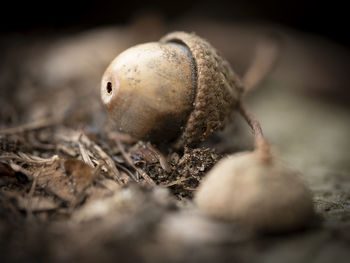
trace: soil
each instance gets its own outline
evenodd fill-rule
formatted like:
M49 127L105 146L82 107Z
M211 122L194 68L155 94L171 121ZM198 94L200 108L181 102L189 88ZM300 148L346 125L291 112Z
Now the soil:
M329 74L321 88L314 72L320 69L326 70L329 66L317 65L306 79L304 70L302 76L294 70L302 65L294 63L298 60L312 64L308 55L314 42L308 38L280 29L286 43L279 55L279 60L274 70L244 101L261 122L266 136L281 159L300 171L311 190L318 219L308 228L298 232L276 235L265 235L254 233L240 226L216 220L203 215L192 202L193 196L206 173L224 156L244 150L252 150L252 136L246 124L234 112L230 125L197 148L174 149L168 144L158 145L136 140L128 135L117 133L102 107L99 98L99 79L111 59L125 48L139 42L157 39L164 32L162 27L152 35L145 34L144 29L131 27L121 28L103 28L61 37L9 37L4 43L4 58L0 66L1 104L0 123L0 262L116 262L232 262L347 262L350 256L350 162L348 132L350 128L349 107L324 94L332 94L332 83L338 83L341 77ZM256 36L256 28L243 27L237 32L237 25L228 24L223 27L213 22L205 37L214 43L219 41L225 56L234 64L234 58L243 56L239 49L227 49L214 32L241 34L242 47L245 40L249 42ZM347 52L322 40L319 55L325 50L328 57L342 53L344 59L332 66L339 67L349 61ZM208 22L189 23L179 20L189 28L202 30ZM341 93L338 85L333 91L337 94ZM236 66L240 72L245 62ZM309 87L315 78L315 86ZM231 45L229 36L226 45ZM250 61L247 54L244 61Z

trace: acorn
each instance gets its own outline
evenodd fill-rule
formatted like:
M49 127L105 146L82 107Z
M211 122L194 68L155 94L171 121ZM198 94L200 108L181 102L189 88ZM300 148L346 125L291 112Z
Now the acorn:
M193 146L204 140L215 131L224 127L228 120L243 91L242 85L238 77L232 70L229 65L207 41L192 33L174 32L163 37L160 41L137 45L126 50L115 58L104 73L101 84L101 95L102 101L107 111L114 121L119 131L129 134L137 138L157 143L162 142L174 142L178 145L184 145Z
M266 153L258 149L252 152L245 152L232 155L218 162L214 167L206 176L202 182L195 196L195 202L199 209L211 217L239 224L254 231L268 233L278 233L291 231L307 227L314 217L313 203L310 192L297 172L290 168L274 157L270 156L266 159Z

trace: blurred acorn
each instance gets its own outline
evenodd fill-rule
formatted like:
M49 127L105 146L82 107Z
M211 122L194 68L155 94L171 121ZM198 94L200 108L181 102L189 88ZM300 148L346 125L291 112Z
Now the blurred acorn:
M252 152L245 152L232 155L220 161L207 175L201 184L195 198L195 202L200 209L206 214L215 218L221 219L241 224L252 230L272 233L290 231L299 229L308 225L314 214L312 198L311 194L302 179L296 171L286 166L279 160L271 156L267 158L265 153L259 149Z

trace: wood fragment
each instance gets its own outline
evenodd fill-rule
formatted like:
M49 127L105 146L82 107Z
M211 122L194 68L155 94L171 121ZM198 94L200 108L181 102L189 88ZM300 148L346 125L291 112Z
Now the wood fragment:
M122 170L130 176L135 182L139 182L139 178L136 177L132 172L122 165L118 163L116 163L116 166L120 169Z
M28 179L28 180L32 181L33 180L33 176L32 172L31 172L16 164L12 161L11 160L9 164L10 166L15 172L19 172L25 175Z
M53 157L47 158L42 158L38 156L27 154L20 152L17 154L10 153L5 155L0 156L0 161L6 161L15 160L19 162L22 162L34 164L45 164L52 163L60 159L59 158L57 155L55 155L51 156Z
M239 112L241 115L246 121L251 128L254 134L255 140L255 148L261 152L262 154L262 158L266 161L270 161L272 157L270 146L268 142L264 136L263 133L260 123L251 113L249 113L241 102L239 102L237 107Z
M81 135L78 140L78 144L80 153L84 162L89 165L89 166L94 167L94 164L92 162L86 149L82 142L80 140L82 135Z
M58 155L53 155L52 157L48 158L44 158L37 156L29 154L26 154L22 152L19 152L18 154L21 158L25 159L25 161L30 163L45 164L49 164L58 161L59 159Z
M146 146L147 147L156 154L157 157L161 166L166 172L170 173L171 171L171 169L165 157L159 150L154 147L149 143L147 143Z
M185 190L192 191L197 191L198 189L199 188L187 187L182 188Z
M179 179L166 184L160 184L160 186L165 187L169 187L180 184L185 181L189 180L190 178L188 177L186 178L181 178Z
M148 175L140 168L136 166L135 166L130 157L125 151L125 150L120 141L118 137L116 137L115 140L117 144L118 148L119 146L120 151L128 164L136 170L143 178L147 183L153 186L157 185L156 184L152 178Z
M100 157L101 157L108 167L110 171L111 171L115 178L118 182L121 182L120 178L121 180L120 174L114 162L109 155L102 150L101 147L96 144L94 144L93 147L97 152Z
M153 186L157 185L156 184L152 178L147 175L147 173L140 168L134 165L133 165L135 170L142 176L147 183Z
M65 154L71 157L73 157L77 156L77 152L74 149L64 145L64 144L59 143L58 145L57 143L56 149L61 151Z
M63 121L63 117L52 117L43 119L35 121L25 124L14 127L9 128L1 130L0 129L0 134L8 135L11 134L22 133L28 131L39 129L46 127L55 125Z
M25 209L26 207L27 215L28 217L32 217L32 200L34 192L36 187L37 181L38 176L40 175L40 171L36 171L33 175L33 181L29 192L26 201L27 201L26 204Z
M115 140L120 151L125 160L129 166L134 167L134 164L132 160L128 154L126 152L122 144L121 143L120 139L117 137L116 136Z

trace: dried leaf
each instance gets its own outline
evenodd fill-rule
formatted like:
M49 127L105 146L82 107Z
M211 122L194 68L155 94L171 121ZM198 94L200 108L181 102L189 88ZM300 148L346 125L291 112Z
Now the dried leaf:
M63 170L57 163L56 165L47 166L42 168L40 173L37 179L37 185L44 189L49 193L53 194L58 197L62 200L69 203L73 203L76 199L70 179L66 176Z
M89 186L90 186L93 180L93 168L88 165L85 163L79 160L71 159L72 160L67 160L64 162L64 166L67 173L71 178L72 180L72 184L75 189L76 193L80 193Z

